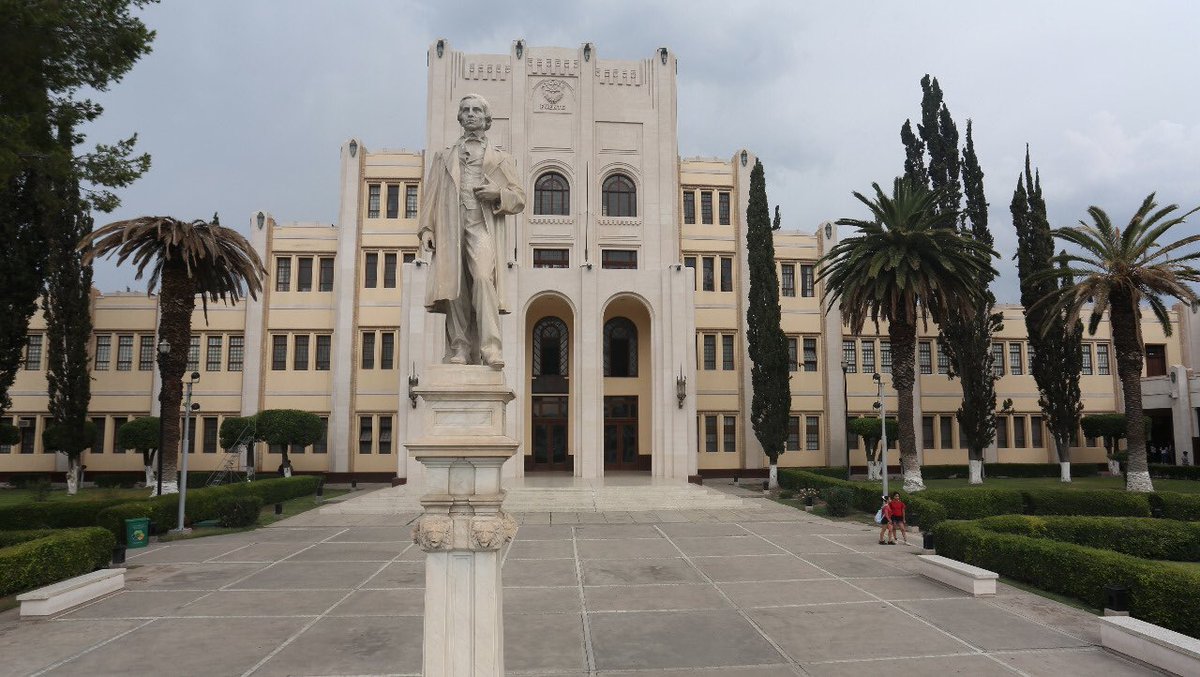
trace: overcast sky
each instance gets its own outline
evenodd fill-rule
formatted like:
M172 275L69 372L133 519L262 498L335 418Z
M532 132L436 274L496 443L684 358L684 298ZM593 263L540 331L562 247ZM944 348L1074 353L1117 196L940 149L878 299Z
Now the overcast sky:
M567 2L169 1L142 11L143 20L158 33L152 50L124 80L99 97L107 112L87 130L90 142L115 140L135 132L154 163L148 174L122 193L123 205L112 215L97 214L97 224L151 213L202 219L220 211L222 223L246 231L251 213L263 208L282 221L336 222L338 149L352 135L371 148L423 148L428 44L442 36L466 52L507 53L518 37L538 46L575 46L592 41L601 58L644 59L665 45L679 57L679 154L728 157L743 146L757 152L766 166L769 201L781 205L786 228L813 231L822 220L867 214L851 195L903 172L900 124L919 115L920 79L927 72L938 78L961 134L972 118L1002 273L995 290L1002 302L1018 299L1010 202L1027 143L1040 170L1053 226L1074 224L1096 203L1123 224L1151 190L1165 203L1200 205L1200 91L1196 86L1200 3L1159 1L850 2L643 1ZM129 270L100 262L95 282L102 291L146 288ZM1199 216L1178 233L1198 233Z

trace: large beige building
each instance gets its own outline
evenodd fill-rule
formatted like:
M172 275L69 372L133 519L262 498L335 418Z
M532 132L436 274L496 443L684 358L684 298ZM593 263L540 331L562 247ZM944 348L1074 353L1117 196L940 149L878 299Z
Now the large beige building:
M594 478L619 470L677 479L760 470L767 462L750 428L750 370L744 330L748 285L744 220L753 152L739 148L723 159L678 157L676 57L665 48L639 60L603 59L595 47L537 48L515 41L509 54L464 54L439 39L428 51L427 150L451 146L458 136L456 104L468 92L486 96L495 120L486 137L514 156L529 198L525 212L510 220L504 242L507 305L513 312L502 317L507 381L518 394L507 413L522 449L505 470L511 475L554 470ZM428 364L442 359L443 319L423 310L427 267L416 238L422 180L431 152L378 149L352 138L341 147L338 223L277 223L267 210L249 216L251 240L270 270L260 299L195 315L189 370L200 373L190 469L209 472L231 462L216 441L222 419L277 407L314 411L328 420L325 443L290 452L296 470L377 479L417 479L422 467L407 456L403 442L418 433L420 401L408 394ZM844 420L874 411L874 371L889 374L892 356L885 332L847 336L837 313L824 314L814 264L839 235L832 222L815 225L815 232L778 231L775 236L783 323L792 351L792 412L785 466L865 465L859 440L847 439ZM140 469L140 457L115 447L115 430L132 417L156 413L156 298L119 292L95 296L92 416L100 428L96 444L83 458L89 472ZM1020 306L1005 306L1003 330L995 342L999 400L1013 399L987 461L1055 462L1037 404ZM1192 312L1176 309L1174 337L1146 324L1148 404L1156 407L1156 441L1190 453L1197 422L1186 365L1199 354ZM967 463L954 416L962 395L933 331L918 344L918 445L927 464ZM22 443L0 449L0 473L63 470L65 459L43 452L39 435L47 422L43 321L38 315L31 326L25 366L14 385L11 418L22 430ZM1086 412L1114 411L1120 404L1111 343L1104 332L1088 339L1083 387ZM273 471L281 462L277 449L258 448L250 459L259 470ZM1080 439L1075 461L1104 462L1103 451L1095 441Z

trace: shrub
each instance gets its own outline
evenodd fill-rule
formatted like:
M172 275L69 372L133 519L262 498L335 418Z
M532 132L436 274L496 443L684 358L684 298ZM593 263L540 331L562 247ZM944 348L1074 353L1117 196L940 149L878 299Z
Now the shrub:
M0 597L64 580L102 568L110 562L115 539L109 532L100 528L67 529L48 532L23 532L29 539L0 548ZM9 532L5 537L5 542L10 542L18 532Z
M1151 516L1149 500L1146 495L1114 490L1099 490L1095 491L1056 489L1023 491L1028 508L1027 513L1039 515L1097 515L1147 517Z
M860 511L873 513L879 508L882 491L880 484L847 481L811 472L806 469L789 468L780 470L780 483L783 488L795 491L806 489L823 490L827 488L839 487L851 490L854 495L853 506Z
M938 554L979 566L1048 591L1066 595L1084 602L1097 609L1103 606L1105 585L1122 584L1130 587L1130 612L1133 617L1195 637L1200 636L1200 597L1194 593L1200 584L1200 573L1171 564L1154 562L1115 552L1039 538L990 531L973 522L946 521L935 529Z
M51 479L48 474L40 473L14 473L9 476L9 482L14 488L21 489L27 489L39 484L46 483L50 483Z
M833 487L825 489L822 493L822 496L826 503L829 516L841 517L849 515L853 511L854 497L854 492L848 488L840 487Z
M95 523L113 534L120 543L125 541L125 519L149 518L154 524L158 534L176 525L177 521L177 515L175 505L156 499L152 501L122 503L101 510L95 517Z
M1159 560L1192 561L1200 560L1200 525L1172 520L1159 520L1148 518L1080 516L1024 516L1010 515L979 520L979 527L992 531L1048 539L1114 551L1146 559Z
M111 474L95 475L93 481L96 486L102 488L132 488L145 479L144 474L138 473L113 473Z
M947 515L952 519L973 519L1004 514L1022 514L1024 510L1024 501L1021 492L1013 490L977 488L928 490L919 493L921 498L938 503L945 508Z
M845 479L847 472L846 466L841 466L839 467L819 467L805 468L805 471L826 477L837 479Z
M1163 464L1150 464L1149 470L1152 477L1157 478L1190 480L1200 480L1200 466L1179 466Z
M1060 468L1057 463L1036 464L1032 463L985 463L984 468L984 476L997 478L1060 477ZM968 465L929 465L921 467L924 480L969 477ZM1101 467L1096 464L1088 463L1080 463L1071 465L1072 477L1085 477L1098 476Z
M906 505L906 524L918 526L927 531L948 518L948 513L945 507L939 503L919 495L909 495L904 498Z
M215 507L219 526L233 528L251 526L257 523L263 504L262 500L255 496L227 496L218 500Z
M1173 520L1194 521L1200 521L1200 495L1171 492L1158 492L1147 496L1152 506L1162 510L1162 517Z
M127 497L90 500L70 500L58 502L26 503L0 507L0 531L45 528L51 529L94 526L97 513L107 507L128 501Z
M794 492L787 490L783 490L779 492L779 498L782 500L791 500L794 496Z

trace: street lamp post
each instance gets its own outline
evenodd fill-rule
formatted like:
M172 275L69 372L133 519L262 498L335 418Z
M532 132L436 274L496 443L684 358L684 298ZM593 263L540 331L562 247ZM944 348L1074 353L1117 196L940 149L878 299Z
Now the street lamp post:
M882 481L883 495L888 496L888 477L887 454L888 445L886 429L886 407L884 395L884 390L882 377L877 371L873 376L873 380L877 383L878 389L878 404L880 412L881 428L881 435Z
M847 376L848 372L848 363L844 358L841 362L841 366L843 377L843 396L844 402L843 417L845 420L845 433L844 437L845 441L846 480L850 481L852 477L850 458L850 447L848 401L848 380Z
M182 458L181 465L178 510L178 524L175 533L188 533L189 530L185 528L185 515L188 463L188 457L191 452L190 435L192 412L199 409L199 403L193 404L192 399L193 387L200 377L199 372L192 372L190 380L185 384L186 392Z

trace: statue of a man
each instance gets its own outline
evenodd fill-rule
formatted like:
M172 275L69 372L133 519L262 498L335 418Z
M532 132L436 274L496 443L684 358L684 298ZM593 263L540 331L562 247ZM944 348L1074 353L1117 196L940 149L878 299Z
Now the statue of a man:
M488 103L481 95L468 94L459 101L458 118L464 133L451 147L435 152L424 188L424 198L419 220L421 245L434 255L426 297L427 310L446 314L447 359L450 364L485 364L500 370L504 365L498 314L505 313L502 279L505 217L523 211L526 199L512 156L495 148L485 133L493 123Z

